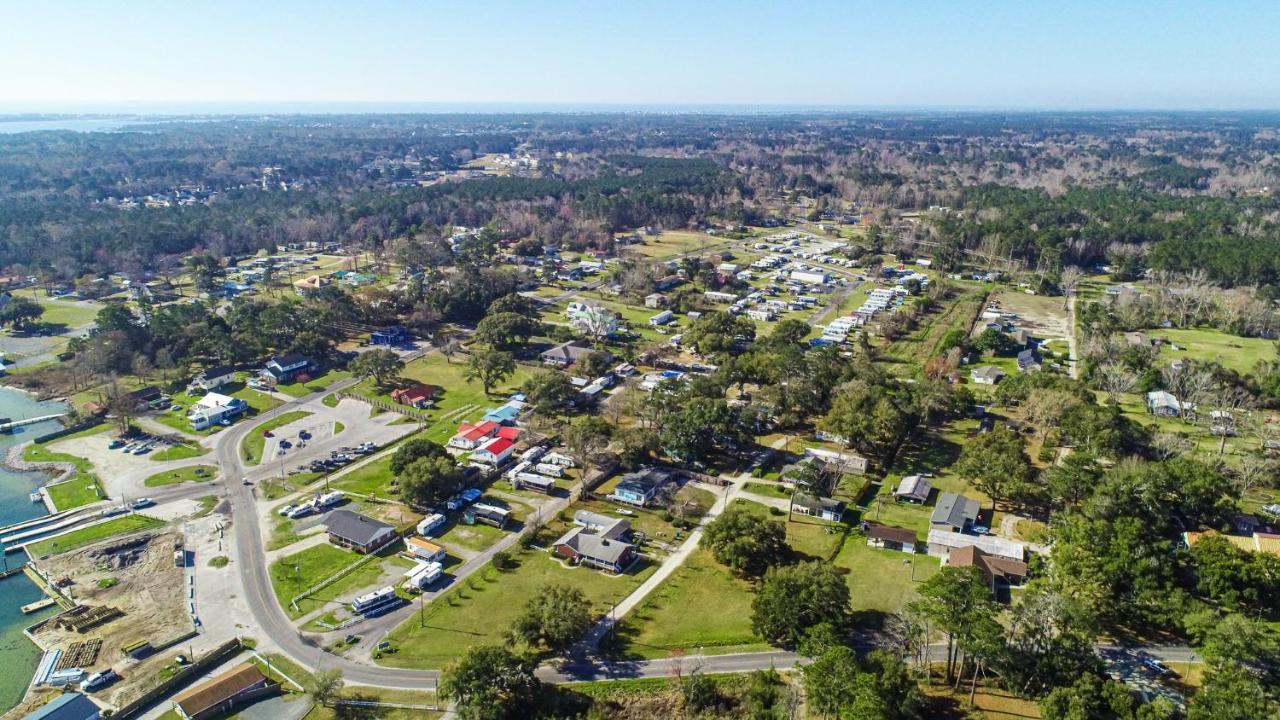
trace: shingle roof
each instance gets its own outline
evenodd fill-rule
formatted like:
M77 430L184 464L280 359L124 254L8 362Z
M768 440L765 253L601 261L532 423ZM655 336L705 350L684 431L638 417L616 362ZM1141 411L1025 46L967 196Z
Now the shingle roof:
M875 539L886 540L899 543L906 545L914 545L917 541L917 537L914 531L905 528L901 528L875 523L869 523L866 532L867 537Z
M237 666L227 673L202 683L175 697L174 701L188 717L202 713L232 698L266 679L256 666L246 662Z
M331 512L325 522L327 531L334 535L357 545L368 545L388 531L394 532L393 526L370 517L348 510L343 509Z
M940 495L931 517L931 524L943 524L958 528L963 528L967 522L971 523L977 520L979 512L979 502L975 499L949 492Z

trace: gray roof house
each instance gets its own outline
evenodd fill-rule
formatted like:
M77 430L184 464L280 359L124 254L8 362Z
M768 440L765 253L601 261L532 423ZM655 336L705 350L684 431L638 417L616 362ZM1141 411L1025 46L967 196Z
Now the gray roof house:
M931 526L936 529L949 530L955 532L962 532L969 529L977 520L980 508L979 502L975 499L949 492L945 492L940 494L931 517Z
M370 553L393 541L397 536L395 528L391 525L350 510L342 509L331 512L325 522L330 542L341 547L345 547L361 553Z
M545 364L561 367L566 367L580 361L597 350L589 346L580 344L574 341L568 341L541 353L540 357ZM608 358L610 362L612 357L607 351L600 351Z
M978 384L991 385L997 384L1006 374L1001 368L991 365L972 368L970 372L970 377L972 381Z
M618 573L626 569L634 559L635 547L623 539L631 532L630 522L621 518L614 518L587 511L577 511L574 516L574 522L579 526L570 529L553 544L552 552L569 560L575 564L586 565Z
M902 478L893 494L896 500L923 504L927 501L932 489L932 483L921 475L910 475Z
M792 511L798 514L814 517L833 522L841 522L846 508L845 503L828 498L796 492L792 500Z
M1040 360L1034 349L1028 348L1017 353L1017 362L1019 371L1025 372L1039 370L1040 368Z

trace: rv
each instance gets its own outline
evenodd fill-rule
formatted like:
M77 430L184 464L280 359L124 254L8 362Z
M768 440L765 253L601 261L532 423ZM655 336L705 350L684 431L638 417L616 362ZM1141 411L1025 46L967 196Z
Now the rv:
M358 597L351 603L351 610L358 614L367 614L394 601L397 597L394 586L386 586L380 589Z

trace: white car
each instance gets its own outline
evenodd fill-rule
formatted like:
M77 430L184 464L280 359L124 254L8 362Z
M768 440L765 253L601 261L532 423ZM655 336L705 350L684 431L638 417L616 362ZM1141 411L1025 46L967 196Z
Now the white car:
M289 514L298 508L298 505L294 504L289 504L279 510L278 514L282 516L289 516Z

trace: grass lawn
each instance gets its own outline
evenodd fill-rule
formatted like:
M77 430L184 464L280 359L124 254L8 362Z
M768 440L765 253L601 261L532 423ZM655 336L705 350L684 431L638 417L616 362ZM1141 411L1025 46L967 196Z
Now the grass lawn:
M833 556L839 549L847 529L844 525L798 515L794 515L788 522L785 512L780 515L770 512L770 507L740 497L732 503L733 507L744 508L774 520L785 522L787 544L803 559L816 559L824 561Z
M416 614L391 632L387 638L397 650L379 660L382 664L396 667L441 668L460 656L470 647L485 644L506 645L505 634L514 619L522 612L524 599L530 597L539 587L551 583L560 583L579 588L587 598L593 618L603 616L612 604L626 596L653 571L655 565L646 565L623 576L614 576L584 568L567 568L544 551L512 549L518 568L500 573L489 564L432 602L422 618Z
M179 410L169 410L156 415L155 420L182 433L205 436L218 432L224 427L219 424L204 430L194 430L187 418L187 409L201 397L182 392L171 394L171 404L179 406ZM282 404L279 399L252 389L237 382L224 388L221 392L243 400L250 406L249 415L255 415L274 408ZM237 388L233 392L230 388Z
M132 514L111 519L100 523L75 530L63 535L34 543L27 546L27 550L32 557L38 558L60 553L88 545L110 537L163 527L164 522L146 515Z
M457 523L451 518L451 526L447 525L447 531L436 535L437 539L446 546L456 546L476 552L482 552L503 538L508 533L497 528L483 524L469 525Z
M25 448L22 455L23 459L29 462L57 462L73 464L82 475L92 472L93 467L90 461L82 457L50 450L46 446L39 444L32 444Z
M248 465L256 465L261 462L266 440L265 433L271 431L300 419L310 416L313 413L298 410L285 413L256 427L246 435L242 442L241 455Z
M323 391L333 384L350 377L351 373L345 370L335 370L326 371L318 377L314 377L306 383L293 383L276 385L274 389L295 398L300 398L313 393Z
M708 550L698 549L618 626L613 653L618 657L630 659L664 658L679 652L734 652L766 649L768 645L751 630L751 603L755 593L749 582L733 577L729 570L715 561Z
M365 557L361 555L325 544L314 546L275 561L269 568L274 591L281 605L289 616L295 618L314 610L346 594L375 584L384 574L384 563L396 564L396 559L376 558L337 581L298 603L299 609L295 610L289 603L293 597ZM406 568L410 566L406 560L396 565ZM399 547L397 542L387 548Z
M855 613L866 611L878 613L893 613L902 609L907 603L916 598L918 585L938 571L940 567L938 559L922 554L914 555L868 547L864 536L859 533L851 533L834 560L835 566L849 571L845 578L851 590L851 607ZM914 557L914 580L912 565Z
M527 366L517 364L517 370L507 381L494 388L492 397L486 396L479 381L467 381L463 376L467 356L458 355L451 364L440 353L430 353L408 364L400 374L400 379L407 384L423 383L441 388L436 406L427 412L430 424L426 436L442 445L454 434L459 423L480 419L488 408L498 405L500 400L514 392L532 373ZM351 388L350 393L390 402L391 387L379 388L372 379L366 379Z
M1275 359L1276 353L1274 342L1263 338L1247 338L1235 336L1210 328L1191 329L1162 329L1146 331L1149 337L1165 339L1178 346L1180 350L1174 350L1167 344L1161 344L1160 357L1164 364L1180 358L1203 362L1211 361L1242 374L1252 373L1258 362Z
M149 459L156 461L167 461L185 459L201 456L209 452L209 449L197 444L188 444L185 443L172 445L163 450L148 455Z
M102 488L96 477L82 474L60 483L46 486L45 490L56 508L61 511L83 506L99 501L103 496Z
M761 496L788 499L792 496L791 490L786 486L772 483L748 482L745 486L745 491Z
M985 288L964 291L943 303L941 308L928 313L921 318L916 330L890 343L884 350L883 356L885 360L903 367L915 368L922 359L938 354L938 346L947 333L953 330L969 331L975 318L979 313L986 295Z
M389 466L394 453L392 453L369 462L348 472L330 483L335 488L362 494L376 494L383 497L391 495L390 484L394 477Z
M709 250L728 244L730 240L692 231L665 231L656 236L645 236L643 244L626 246L628 251L657 259L665 259L688 253L696 253L702 250Z
M157 473L149 477L143 482L146 487L155 487L186 482L205 482L215 478L218 471L216 467L208 465L196 465Z
M40 293L31 295L44 309L43 314L36 320L39 322L65 326L68 330L95 321L98 311L104 306L101 304L63 300L47 297Z
M331 393L323 397L321 401L325 406L330 407L336 407L339 402L339 397L335 394Z

